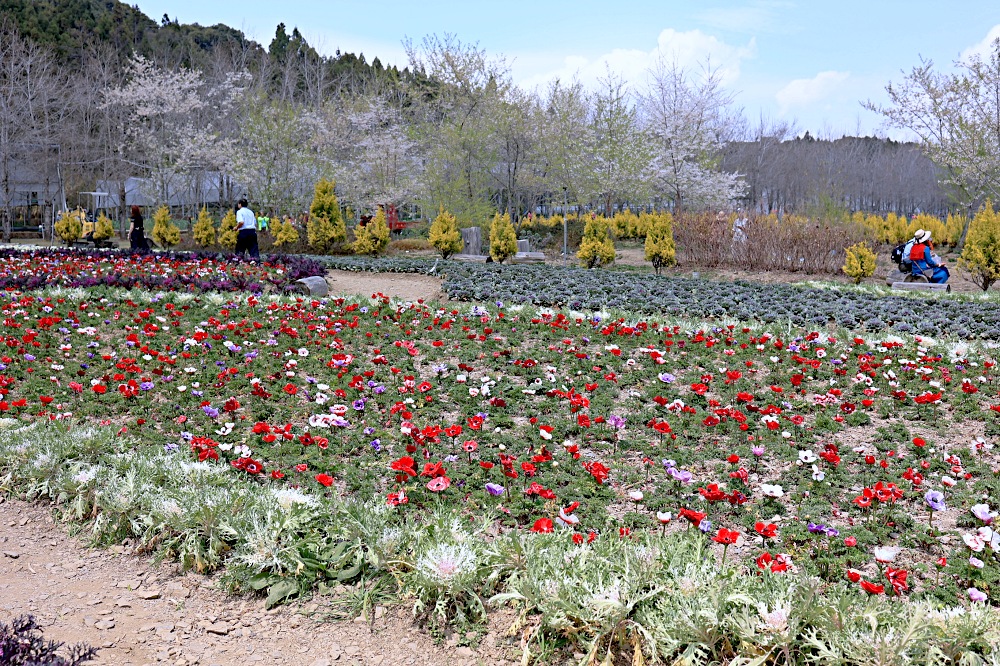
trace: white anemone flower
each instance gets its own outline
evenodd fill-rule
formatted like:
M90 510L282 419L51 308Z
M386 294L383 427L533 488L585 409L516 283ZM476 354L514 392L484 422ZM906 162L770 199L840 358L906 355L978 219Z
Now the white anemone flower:
M760 486L760 490L765 496L773 498L780 498L785 495L781 486L776 484L762 484Z

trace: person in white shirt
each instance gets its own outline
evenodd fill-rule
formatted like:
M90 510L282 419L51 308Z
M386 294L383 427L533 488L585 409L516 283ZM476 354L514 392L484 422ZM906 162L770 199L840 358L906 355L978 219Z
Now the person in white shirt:
M236 217L238 234L235 252L237 258L249 253L251 261L259 261L259 252L256 217L251 209L249 209L247 200L245 198L238 201Z

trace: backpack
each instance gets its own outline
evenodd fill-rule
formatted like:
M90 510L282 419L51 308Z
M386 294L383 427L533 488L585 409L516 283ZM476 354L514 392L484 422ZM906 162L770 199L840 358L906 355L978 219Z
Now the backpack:
M904 272L909 269L911 263L910 256L910 252L916 240L912 239L903 244L896 246L891 253L891 260L903 269L905 268Z

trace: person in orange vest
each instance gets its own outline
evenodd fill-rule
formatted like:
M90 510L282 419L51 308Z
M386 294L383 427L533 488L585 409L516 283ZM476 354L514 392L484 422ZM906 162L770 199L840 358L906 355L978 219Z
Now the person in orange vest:
M932 283L943 284L947 282L950 276L950 272L946 264L938 255L934 253L931 241L931 232L925 230L915 241L910 251L910 258L912 266L911 270L913 274L926 276Z

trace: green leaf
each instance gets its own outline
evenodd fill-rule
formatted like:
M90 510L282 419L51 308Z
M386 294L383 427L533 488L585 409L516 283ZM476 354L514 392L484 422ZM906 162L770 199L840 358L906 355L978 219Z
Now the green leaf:
M289 579L283 579L270 587L268 591L268 596L265 601L265 608L270 609L279 604L289 597L295 594L300 590L298 584L295 580Z
M278 581L281 580L280 577L265 573L260 573L251 577L248 581L249 586L253 589L258 591L266 588Z
M349 580L359 575L361 570L361 562L357 562L352 566L343 570L338 573L337 578L341 582Z

